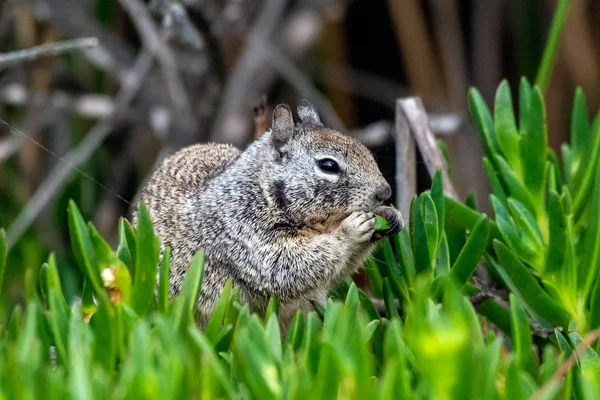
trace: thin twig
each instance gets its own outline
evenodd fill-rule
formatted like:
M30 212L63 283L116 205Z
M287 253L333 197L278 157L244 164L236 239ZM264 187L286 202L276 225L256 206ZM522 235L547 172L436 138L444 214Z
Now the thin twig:
M112 118L106 119L94 126L79 146L70 152L64 158L54 155L62 161L50 173L46 179L40 186L26 206L17 217L7 232L7 246L9 250L29 227L50 200L63 186L74 170L108 190L110 190L82 171L78 167L85 162L102 143L113 129L118 118L116 114ZM127 106L132 100L140 88L151 68L153 59L152 53L144 49L138 57L117 97L116 107L121 113L126 112ZM23 132L10 128L13 133L22 135L28 139L33 140ZM116 192L115 196L120 197Z
M75 50L77 50L96 47L99 43L98 38L82 38L80 39L76 39L53 43L44 44L26 49L0 54L0 70L16 65L23 62L35 60L47 56L53 56Z
M575 350L565 362L559 366L551 378L530 397L531 400L534 400L545 397L543 396L553 390L556 386L560 385L560 382L570 370L580 359L585 353L591 344L595 341L600 338L600 327L587 333L583 338L581 343L577 346Z

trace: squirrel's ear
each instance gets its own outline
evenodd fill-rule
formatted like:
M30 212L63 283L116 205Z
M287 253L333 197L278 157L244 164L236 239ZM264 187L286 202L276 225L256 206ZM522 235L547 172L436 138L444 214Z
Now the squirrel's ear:
M315 107L309 102L305 99L302 99L299 105L298 104L297 112L300 119L301 123L306 125L323 126L323 124L320 119L319 115Z
M294 121L292 113L289 107L284 104L279 104L274 110L272 120L272 138L273 144L276 149L279 149L289 141L294 133Z

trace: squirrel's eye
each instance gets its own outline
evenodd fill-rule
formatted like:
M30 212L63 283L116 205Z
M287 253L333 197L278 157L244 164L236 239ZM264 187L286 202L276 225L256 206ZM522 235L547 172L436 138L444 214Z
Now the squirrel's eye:
M337 162L331 159L323 159L318 161L318 165L320 169L326 172L331 173L338 173L341 171Z

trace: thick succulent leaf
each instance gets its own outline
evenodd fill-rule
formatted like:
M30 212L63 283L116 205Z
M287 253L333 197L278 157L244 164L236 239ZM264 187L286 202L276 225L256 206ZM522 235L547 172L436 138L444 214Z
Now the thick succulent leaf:
M373 303L369 297L365 292L358 288L358 294L362 311L363 311L366 316L368 321L377 320L381 318L378 312Z
M219 299L214 307L211 315L206 326L205 333L206 338L212 343L214 344L223 326L224 326L227 309L230 305L230 299L232 287L232 280L231 278L227 280Z
M552 276L559 272L564 262L566 249L566 216L557 192L552 190L548 192L548 205L547 210L549 218L549 241L546 259L545 274Z
M431 197L428 193L423 193L414 204L414 221L411 242L413 247L413 253L415 257L415 266L417 275L424 273L431 273L438 245L438 237L441 232L438 232L438 223L436 209Z
M469 109L471 116L485 153L490 160L495 160L496 155L501 155L501 150L495 133L494 122L485 101L477 89L471 88L468 95L469 104Z
M580 167L585 154L590 150L590 128L588 108L586 102L585 96L581 87L577 87L575 94L572 111L571 124L571 145L572 153L570 174L572 175L576 174Z
M74 202L71 200L69 201L68 214L69 230L71 238L71 242L75 258L83 274L90 283L97 294L104 293L104 288L100 276L100 272L97 259L89 236L87 227L82 216Z
M531 103L532 87L527 78L523 77L520 81L519 90L519 129L523 129L526 125L527 120Z
M572 152L570 146L566 144L562 144L561 146L562 162L563 166L562 170L565 183L571 191L576 190L573 186L573 175L571 174L572 166Z
M304 360L305 364L312 374L316 374L318 367L319 357L321 349L320 342L321 323L319 318L315 312L308 312L306 319L306 326L303 345L302 348L304 355Z
M529 212L519 201L509 198L508 200L508 204L512 219L520 235L522 242L522 244L528 248L533 249L537 256L526 261L539 271L542 271L545 265L545 247L543 237L537 222Z
M600 112L591 128L592 143L589 146L589 156L581 163L584 168L580 168L571 186L574 191L573 208L573 213L578 221L589 202L589 198L594 188L600 156Z
M204 274L204 250L198 250L195 254L186 273L181 289L180 293L177 298L172 307L175 324L184 332L189 323L193 322L193 317L197 310L199 297Z
M503 204L506 204L507 195L503 185L500 180L499 176L495 169L493 165L487 157L484 157L483 161L484 167L488 181L490 185L491 191Z
M537 319L540 324L549 327L568 327L572 317L564 308L550 297L541 287L525 266L506 245L496 240L494 242L494 248L499 260L499 264L489 257L488 260L501 276L507 285L511 290L523 303L533 317Z
M435 206L436 213L438 225L437 224L438 238L438 245L441 240L441 233L444 232L445 210L443 196L444 198L443 189L443 183L441 171L437 170L435 173L433 178L430 192L431 198Z
M435 274L442 274L450 272L450 258L449 247L445 232L442 232L442 237L439 245L435 262Z
M416 273L411 243L411 232L407 229L403 229L400 233L393 238L397 257L397 263L405 282L410 285Z
M474 272L484 252L487 245L489 228L488 229L487 217L482 215L470 233L466 243L459 255L450 272L450 277L461 287L465 285Z
M47 318L50 329L56 346L59 359L62 364L68 360L67 350L68 348L67 341L69 321L71 315L71 311L64 297L58 273L58 270L53 256L51 255L49 259L47 273L47 281L48 301L50 313Z
M532 214L537 216L538 212L537 213L528 190L525 186L515 174L514 172L503 158L497 156L496 160L496 164L500 175L507 189L507 195L521 202Z
M523 181L529 192L536 208L534 214L539 216L543 211L544 200L543 195L543 190L545 186L545 165L547 157L547 138L546 117L543 96L538 87L532 91L531 102L524 125L520 127L521 131L520 151L523 170Z
M154 293L156 285L157 275L157 269L159 261L159 244L154 232L153 226L146 206L141 202L138 209L138 235L136 239L136 258L133 283L132 304L132 308L140 315L145 315L150 309L154 302Z
M509 197L508 202L509 210L513 218L521 229L535 245L540 250L543 246L543 238L542 233L535 218L522 203L515 199Z
M579 360L582 372L585 377L594 381L600 378L600 356L592 348L588 347L587 348ZM578 332L570 332L569 336L572 342L576 348L583 342L583 338L581 336Z
M537 370L536 355L533 350L533 341L529 321L526 312L518 298L514 294L509 295L511 314L511 334L515 351L516 361L520 369L529 372L535 378L537 374Z
M197 329L192 326L188 326L188 333L192 341L203 354L205 356L204 361L210 364L215 376L224 390L228 398L231 399L237 398L230 376L219 361L219 359L212 346L210 341Z
M108 266L113 263L114 256L113 252L110 246L99 233L90 221L87 225L90 239L100 270Z
M383 294L384 302L386 310L386 318L391 319L399 317L397 307L394 301L394 296L393 298L392 292L388 278L384 278L383 283Z
M482 214L451 198L445 197L444 202L446 210L446 226L457 227L472 230ZM490 234L489 238L491 243L491 239L501 239L502 236L495 221L489 220L490 230Z
M597 169L595 180L596 180L591 198L589 202L590 212L587 221L587 228L585 233L583 251L580 257L580 263L578 266L578 272L582 281L585 281L583 294L587 300L595 281L600 270L600 163ZM594 308L598 306L593 305Z
M565 184L561 171L560 162L556 153L553 149L549 148L548 151L547 167L547 171L552 171L552 177L549 176L547 179L549 188L552 188L557 191L560 191ZM552 178L552 181L549 179Z
M102 301L97 307L96 311L91 318L90 323L94 333L95 340L94 353L94 357L107 372L113 371L116 365L117 361L119 333L115 317L116 311L108 301Z
M499 145L505 158L518 177L522 176L520 155L519 152L519 141L520 139L516 124L513 110L513 106L510 87L507 80L503 80L497 90L495 101L494 114L495 130Z
M533 265L539 265L540 256L536 248L531 246L531 244L522 240L522 233L516 225L506 209L494 195L490 196L493 209L496 217L496 221L503 238L510 248L514 250L519 257L525 261Z
M301 346L303 338L304 326L304 322L302 314L299 310L295 315L290 326L287 331L283 346L284 348L291 347L292 350L295 351ZM330 320L334 320L333 312L329 312L328 316ZM328 311L330 307L331 302L327 306Z
M381 291L383 278L379 270L377 263L371 255L365 262L363 268L368 278L369 288L375 297L382 298L382 293Z
M505 334L510 335L511 333L511 325L510 314L508 310L493 299L487 299L481 304L477 310L479 314L485 317L495 325L499 329Z
M278 316L279 314L279 304L278 300L276 296L271 296L269 300L265 314L264 320L267 321L269 320L271 316Z
M130 269L133 275L135 266L137 242L137 234L135 230L128 221L124 218L120 218L118 230L119 234L119 247L123 247L127 249L131 258L131 262L126 264Z
M170 265L170 260L171 250L168 245L164 250L162 256L159 267L158 297L157 302L157 310L165 315L168 311L169 307L169 287Z

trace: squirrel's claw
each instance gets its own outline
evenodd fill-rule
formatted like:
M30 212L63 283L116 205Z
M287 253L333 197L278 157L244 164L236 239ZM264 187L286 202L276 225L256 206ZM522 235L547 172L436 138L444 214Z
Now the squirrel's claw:
M400 211L392 207L386 206L381 206L374 212L378 215L387 219L391 226L391 228L383 233L386 236L394 236L400 232L404 227L404 223L402 215Z

